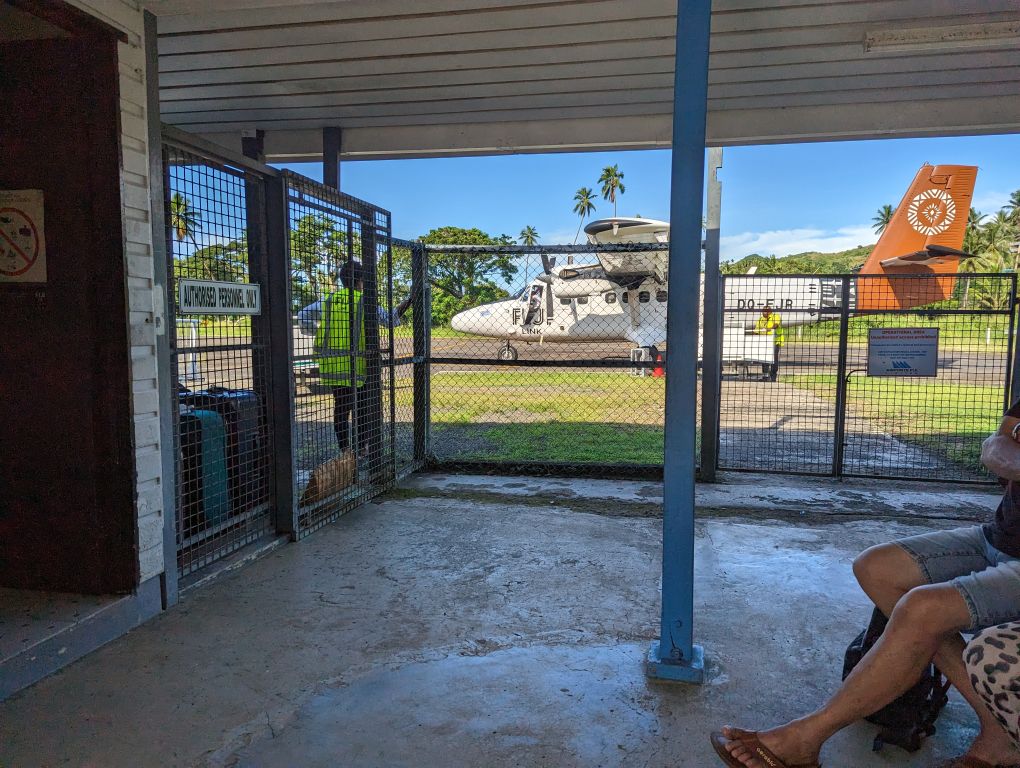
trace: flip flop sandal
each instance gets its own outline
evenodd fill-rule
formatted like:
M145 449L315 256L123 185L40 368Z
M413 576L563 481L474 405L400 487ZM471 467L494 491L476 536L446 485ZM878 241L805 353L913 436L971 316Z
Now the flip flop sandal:
M789 765L785 763L760 742L757 733L733 729L733 738L728 738L720 732L711 733L711 743L717 754L729 768L747 768L742 762L732 756L725 746L731 742L740 742L754 754L767 768L821 768L820 764L811 764ZM964 766L960 768L984 768L984 766Z

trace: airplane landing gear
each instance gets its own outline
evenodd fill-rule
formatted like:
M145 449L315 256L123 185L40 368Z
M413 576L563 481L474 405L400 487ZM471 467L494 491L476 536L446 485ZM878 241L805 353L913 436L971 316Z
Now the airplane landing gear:
M497 358L502 361L518 361L518 352L516 348L512 346L508 340L498 351Z

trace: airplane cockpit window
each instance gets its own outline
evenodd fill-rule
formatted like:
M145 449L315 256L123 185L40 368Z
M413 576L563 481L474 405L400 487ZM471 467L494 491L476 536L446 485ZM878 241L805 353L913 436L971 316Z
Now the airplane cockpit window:
M606 304L615 304L617 301L617 295L614 293L607 293L604 297Z
M571 304L572 300L568 298L560 298L560 304L563 305L568 306Z
M629 303L629 292L625 291L621 294L622 301L625 305Z
M649 303L651 298L649 291L642 291L638 293L639 303Z
M660 303L666 303L668 299L668 292L663 290L656 291L656 301Z
M580 305L584 305L588 304L588 297L578 297L576 302Z

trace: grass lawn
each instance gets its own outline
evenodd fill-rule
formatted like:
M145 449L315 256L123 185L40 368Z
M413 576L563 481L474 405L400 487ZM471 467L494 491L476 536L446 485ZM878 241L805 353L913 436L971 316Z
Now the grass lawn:
M626 372L555 372L513 369L495 372L437 372L433 373L431 414L434 452L440 459L524 462L534 461L623 464L660 464L663 460L664 382L660 379L635 377Z
M848 323L848 342L852 344L868 344L868 329L887 327L934 327L939 329L940 347L978 351L991 351L1004 350L1008 344L1008 318L1003 315L952 315L930 316L922 314L883 314L851 317ZM796 328L787 328L786 337L789 343L809 343L828 342L839 343L839 320L832 320Z
M996 427L1002 415L1002 387L961 384L936 380L885 378L852 376L847 391L848 415L863 418L901 440L921 446L935 454L983 476L980 460L981 443ZM835 400L835 375L793 375L781 377L782 381L830 400ZM849 433L852 428L852 421L847 428Z

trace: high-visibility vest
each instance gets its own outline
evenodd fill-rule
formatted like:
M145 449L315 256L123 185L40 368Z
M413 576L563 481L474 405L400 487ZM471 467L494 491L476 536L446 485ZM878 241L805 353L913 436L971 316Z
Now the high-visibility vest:
M774 344L777 346L783 346L785 339L785 332L782 326L781 316L777 313L773 311L768 318L758 317L755 328L755 332L764 334L773 333L774 337Z
M358 388L366 381L366 340L363 313L362 295L360 291L343 288L331 294L324 300L321 318L315 337L315 359L318 365L321 383L332 386L350 386L352 352L357 352L355 368ZM352 316L355 328L360 330L357 350L352 350L350 329ZM354 304L354 312L351 311L351 300Z

